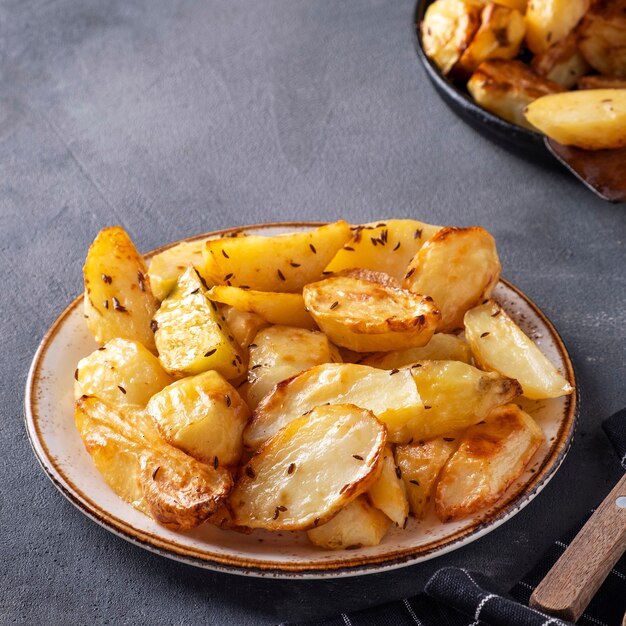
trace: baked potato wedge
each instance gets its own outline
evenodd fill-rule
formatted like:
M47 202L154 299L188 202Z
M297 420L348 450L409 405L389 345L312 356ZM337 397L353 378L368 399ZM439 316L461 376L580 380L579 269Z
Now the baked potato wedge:
M465 312L469 309L490 296L499 279L501 269L494 238L485 229L478 227L462 228L446 227L433 236L422 248L411 262L408 268L403 285L407 289L418 294L423 294L432 297L441 314L441 318L437 327L440 332L449 332L461 329Z
M75 371L74 396L76 400L84 395L94 396L114 406L133 405L144 407L153 395L171 383L173 379L163 368L157 357L137 341L117 338L108 342L102 347L80 360Z
M146 410L154 422L164 440L203 463L235 466L240 460L243 450L242 434L250 415L249 408L233 387L216 371L211 370L201 374L176 381L153 396L147 404Z
M400 468L396 464L392 448L388 444L383 452L382 467L379 477L366 493L370 502L398 526L403 527L406 523L409 511L409 507L406 495L405 485L402 481Z
M563 39L549 48L545 52L535 55L531 62L531 67L537 74L557 83L568 89L574 87L579 79L589 72L591 68L580 51L578 44L578 35L573 31Z
M425 345L433 335L440 319L439 311L431 298L413 293L409 291L349 276L334 276L324 280L306 285L303 290L303 297L307 308L318 325L335 344L358 352L398 349Z
M580 90L595 89L626 89L626 78L622 78L613 76L599 75L587 75L589 76L584 76L577 81L577 87Z
M229 498L229 505L236 524L254 528L265 528L271 530L307 530L325 522L371 486L380 472L382 456L386 441L386 429L369 410L347 404L329 406L319 406L306 415L296 418L267 441L245 466Z
M418 519L422 519L431 502L436 482L442 469L458 445L458 437L448 436L450 437L439 437L407 445L397 445L395 452L397 465L400 469L408 501L410 513Z
M381 542L392 523L387 516L368 502L366 497L360 496L342 509L329 521L312 529L307 531L307 536L313 544L326 549L354 549L369 546L376 546Z
M490 301L469 311L465 317L465 333L475 359L481 368L514 378L520 383L524 396L533 399L553 398L569 394L574 390L566 379L557 370L534 343L495 301Z
M114 338L122 338L138 341L151 351L155 351L154 336L150 326L151 319L158 307L158 302L152 293L147 276L147 268L142 256L138 253L127 233L120 226L102 229L90 246L84 266L84 308L87 326L98 343L102 345Z
M564 145L571 145L588 150L618 149L626 146L626 89L597 89L593 90L574 91L542 97L527 106L525 113L527 120L547 136Z
M263 318L255 313L251 313L246 311L241 311L229 305L223 305L220 309L227 325L239 346L246 351L250 344L253 342L256 335L260 330L269 326L269 323Z
M526 106L539 97L549 94L562 92L564 88L557 83L540 76L519 60L492 59L482 63L470 78L467 84L468 91L479 105L506 120L523 127L534 129L524 116L523 112Z
M252 235L244 237L208 240L204 252L205 264L201 273L206 280L218 285L245 287L258 291L279 292L299 292L305 284L319 280L325 268L336 253L351 237L350 226L343 220L308 231L268 237Z
M494 409L485 423L470 427L462 438L458 448L442 470L435 492L435 512L442 522L457 520L495 503L522 473L524 468L544 439L541 429L531 417L513 403Z
M210 369L216 370L227 379L232 379L245 373L245 366L241 351L216 304L207 297L206 289L194 268L190 266L178 280L176 288L162 303L154 318L155 339L159 354L160 361L168 372L178 375L194 375Z
M588 10L592 0L531 0L528 4L525 16L527 27L526 39L527 47L535 54L543 53L551 46L565 38L575 27Z
M259 403L244 433L244 444L249 450L254 450L294 419L321 405L350 403L367 409L386 425L390 441L395 442L404 435L405 428L412 422L423 405L409 370L386 371L361 365L332 363L319 365L281 382Z
M266 292L219 285L212 288L209 292L209 297L214 301L230 305L239 310L257 314L271 324L309 329L317 329L316 324L310 314L306 311L302 295L294 293Z
M105 481L122 498L163 525L175 530L191 529L203 523L213 513L228 494L232 486L232 480L227 470L203 464L163 441L151 420L143 411L127 407L123 412L94 397L82 396L76 403L76 425L87 450Z

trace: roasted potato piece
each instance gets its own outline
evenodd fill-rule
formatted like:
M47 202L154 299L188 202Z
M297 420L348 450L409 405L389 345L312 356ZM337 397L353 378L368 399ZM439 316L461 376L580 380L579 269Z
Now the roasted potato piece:
M462 438L458 449L443 468L435 492L435 511L441 521L446 522L462 518L496 502L506 490L522 473L524 468L544 439L541 429L529 415L512 403L493 410L485 423L471 427Z
M152 397L146 408L147 412L152 418L165 441L180 449L201 462L229 466L234 466L239 462L243 449L242 433L250 415L247 405L232 386L217 372L211 370L195 376L176 381Z
M411 440L416 441L447 434L452 431L465 428L482 420L492 409L509 401L521 393L521 387L517 381L491 372L484 372L470 365L456 361L424 361L411 366L410 370L423 403L423 408L416 410L414 418L405 428L403 444Z
M512 59L519 53L520 47L526 31L526 26L523 15L519 11L490 2L481 12L481 25L460 58L454 69L454 75L469 77L484 60L497 58L502 59Z
M375 546L379 544L385 535L391 523L387 516L379 510L371 505L364 496L360 496L340 510L331 520L317 527L307 531L307 536L313 544L326 549L352 549L369 546Z
M85 287L84 304L87 326L98 343L103 344L115 338L122 338L138 341L151 351L155 351L154 336L150 326L151 319L158 306L158 302L152 293L149 282L146 277L147 273L146 265L142 257L137 251L127 233L119 226L102 229L89 249L83 270Z
M250 385L247 391L247 399L250 407L255 408L263 397L271 391L276 384L303 371L320 364L341 361L336 349L322 332L282 326L273 326L259 332L255 337L254 342L250 348L250 365L248 373L248 381Z
M409 291L347 276L335 276L305 286L303 290L304 302L318 325L335 344L359 352L368 352L426 345L434 333L440 318L439 312L432 299Z
M269 326L269 323L259 315L245 311L241 311L231 306L225 305L220 308L229 329L237 342L242 348L247 349L254 340L254 338L260 330Z
M208 299L204 286L194 267L189 267L178 280L176 288L162 303L160 308L154 317L155 338L160 360L168 372L181 375L193 375L214 368L228 380L245 373L245 368L240 349L227 326L224 318L219 312L216 304Z
M409 505L407 500L405 487L401 477L401 472L395 461L393 451L390 446L386 446L383 454L382 469L377 480L369 489L367 496L373 505L384 513L392 521L398 526L403 527L406 523L409 511Z
M577 83L577 87L579 90L600 89L626 89L626 78L622 78L613 76L599 75L588 75L590 76L585 76L579 79Z
M590 150L618 149L626 146L626 89L598 89L592 90L575 91L543 97L530 104L525 111L526 119L547 136L564 145L571 145Z
M441 228L414 220L406 220L394 219L375 223L361 225L353 228L353 237L336 254L326 268L326 272L336 273L346 269L359 268L384 273L400 281L404 276L407 265L423 244L427 240Z
M458 445L456 437L438 437L430 440L407 445L398 445L395 452L397 465L400 469L408 500L410 513L418 519L422 519L431 501L435 485L441 470Z
M495 0L496 4L502 5L520 12L520 13L524 14L527 8L528 0Z
M205 265L201 273L207 280L219 285L232 285L260 291L279 292L299 292L305 284L321 279L323 271L335 254L351 237L350 227L344 220L309 231L268 237L251 235L246 237L217 239L207 241L204 253Z
M559 42L553 45L544 52L534 56L531 62L531 68L538 74L563 86L568 89L574 87L579 79L590 71L590 67L578 47L578 37L576 33L572 32Z
M524 108L532 101L547 94L558 93L565 89L556 82L541 77L520 61L512 60L492 59L482 63L472 75L467 84L468 91L479 105L506 120L523 127L534 129L524 116Z
M327 521L343 507L369 488L379 475L386 438L385 428L370 411L351 405L344 404L331 406L319 406L309 413L292 421L267 441L243 469L229 500L235 523L252 528L264 528L272 530L307 530Z
M131 405L145 406L151 397L173 381L172 377L164 371L158 359L139 342L118 338L110 341L101 348L79 361L75 372L74 395L76 400L84 395L94 396L114 406Z
M471 41L480 25L480 5L465 0L437 0L428 6L421 25L422 43L425 53L439 68L443 74L448 74L453 68Z
M519 327L496 302L491 301L468 311L465 317L466 336L476 361L483 369L494 371L516 379L522 387L524 396L532 399L553 398L571 393L573 389L568 382L547 359L536 345Z
M423 405L409 370L386 371L355 364L334 364L319 365L281 382L261 401L244 433L244 445L252 451L298 416L326 403L335 404L350 403L371 410L387 427L390 441L395 442L413 420Z
M617 77L626 78L626 0L600 0L593 3L592 7L585 15L578 29L581 52L592 67L602 74L611 75Z
M152 517L158 522L175 530L184 530L193 528L204 522L218 507L232 487L232 480L228 471L220 467L216 468L203 464L163 441L151 420L143 411L127 408L123 412L94 397L83 396L76 403L76 424L80 435L97 468L107 483L117 494L136 508Z
M317 327L311 315L306 311L303 299L301 294L274 292L265 292L245 289L229 286L215 286L209 291L209 296L212 300L230 305L240 310L257 314L271 324L296 327L308 329L316 329Z
M465 340L455 335L442 333L436 333L425 346L394 351L373 354L361 359L359 363L373 367L384 369L400 368L424 360L444 360L459 361L471 364L472 357L469 345Z
M552 45L562 40L572 31L589 8L591 0L530 0L525 16L527 27L526 39L527 47L535 54L543 53Z
M438 327L439 331L448 332L461 328L465 312L482 300L490 296L499 279L501 269L494 238L484 229L479 227L463 228L448 227L441 230L426 243L409 265L403 286L415 293L431 296L442 314Z
M191 265L197 268L204 265L203 252L205 245L205 240L189 242L182 242L164 251L153 256L149 263L148 274L153 294L160 301L164 300L175 287L178 279L187 269Z

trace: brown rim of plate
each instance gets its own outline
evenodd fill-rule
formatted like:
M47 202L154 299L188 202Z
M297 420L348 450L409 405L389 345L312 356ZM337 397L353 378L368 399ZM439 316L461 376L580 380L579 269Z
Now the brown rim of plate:
M479 538L504 522L523 507L544 487L560 466L573 440L577 416L578 392L573 365L563 341L547 317L528 297L505 279L499 279L503 284L524 300L549 330L566 368L566 378L575 391L567 397L561 425L546 457L522 490L498 502L474 523L446 537L421 546L390 551L384 554L346 558L343 551L342 557L321 562L284 562L237 557L179 545L152 533L137 529L97 505L64 474L50 454L39 429L39 411L37 393L39 387L41 365L49 347L65 320L82 302L82 294L69 304L50 327L39 345L28 374L25 397L25 424L31 446L43 470L58 490L75 506L90 518L115 534L139 546L176 560L203 568L244 575L276 577L317 578L336 576L350 576L376 572L379 568L392 569L438 556ZM214 231L181 240L187 242L207 238L214 238L252 230L318 227L327 222L279 222L244 226ZM143 255L148 259L180 242L173 242Z

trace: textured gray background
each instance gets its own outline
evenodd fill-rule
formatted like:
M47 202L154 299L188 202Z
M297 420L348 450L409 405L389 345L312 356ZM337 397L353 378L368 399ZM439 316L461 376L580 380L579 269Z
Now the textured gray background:
M566 174L549 171L510 155L466 127L440 102L415 59L411 31L412 1L198 1L6 0L0 3L0 264L3 288L0 297L0 581L0 624L263 624L358 607L416 592L430 572L447 563L487 571L505 587L524 573L548 545L602 498L619 474L599 425L602 418L626 404L624 389L625 291L624 208L602 203ZM29 447L23 423L23 389L30 360L43 333L68 302L81 290L81 267L88 244L102 226L118 223L127 228L142 251L209 229L275 220L328 220L343 217L354 222L392 217L415 217L438 224L485 225L497 238L505 275L534 298L559 329L572 354L580 378L581 418L579 435L561 470L541 495L510 522L476 543L438 560L386 574L327 582L256 580L198 570L156 556L116 538L87 519L60 496L41 471Z

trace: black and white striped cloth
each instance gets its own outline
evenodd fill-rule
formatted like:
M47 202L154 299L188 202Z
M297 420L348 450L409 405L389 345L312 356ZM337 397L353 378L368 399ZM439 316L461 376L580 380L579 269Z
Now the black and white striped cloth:
M531 572L512 588L508 596L503 596L495 591L490 580L478 573L451 567L440 569L426 584L424 592L413 597L352 613L345 613L320 621L306 622L306 626L572 626L569 622L545 615L528 607L528 601L533 591L562 553L586 520L569 535L554 543ZM578 626L620 626L626 610L626 555L614 567L605 582L578 621ZM626 408L604 422L603 427L619 456L622 466L626 471ZM279 625L284 626L305 626L303 622Z

